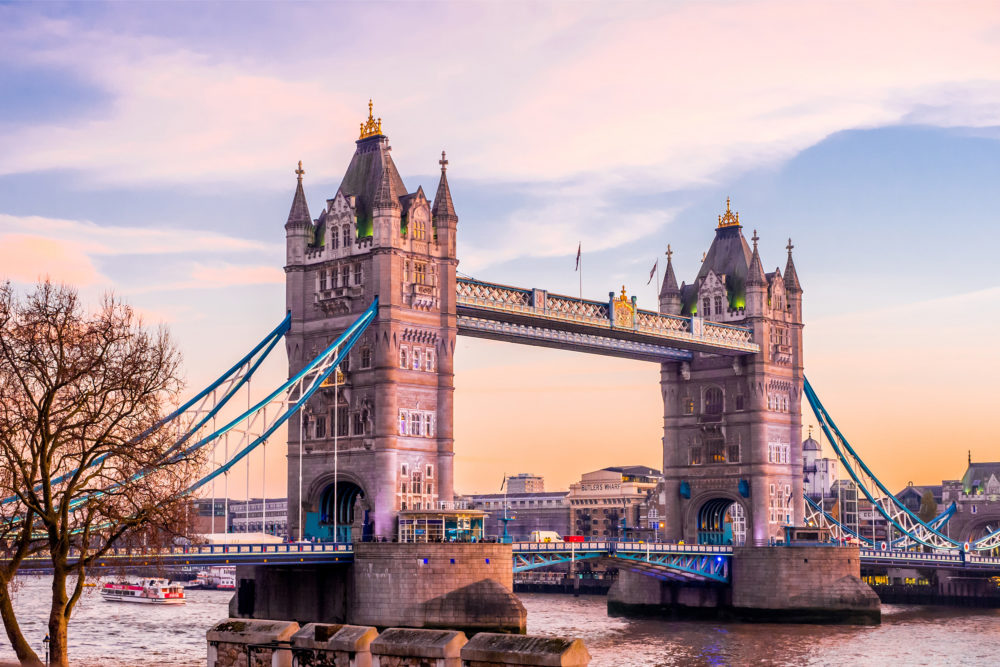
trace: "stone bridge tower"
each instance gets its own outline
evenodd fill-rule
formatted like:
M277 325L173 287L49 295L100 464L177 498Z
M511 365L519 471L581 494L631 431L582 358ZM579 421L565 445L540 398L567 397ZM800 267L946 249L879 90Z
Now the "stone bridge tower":
M286 302L293 324L286 338L290 375L297 372L351 324L379 296L379 314L340 369L336 390L332 382L314 395L304 412L302 450L299 441L300 425L296 417L289 421L288 450L289 534L298 537L300 502L306 535L329 538L349 539L351 527L377 536L393 537L397 510L426 508L453 499L453 357L456 334L455 296L457 219L446 178L447 161L442 151L440 180L432 205L421 188L409 194L389 153L392 147L370 109L340 187L314 221L310 216L303 188L301 162L297 171L298 181L287 223ZM300 498L299 451L303 456Z
M771 538L782 538L784 524L800 525L803 520L803 497L801 435L801 402L803 391L802 292L792 259L792 246L789 240L786 268L765 274L758 251L756 230L750 246L744 237L738 213L732 212L728 198L726 212L719 217L714 239L692 284L677 284L668 248L668 263L660 295L660 312L693 317L693 328L702 320L752 327L760 352L751 356L731 357L696 352L691 362L662 363L661 386L664 403L664 539L706 543L766 544Z

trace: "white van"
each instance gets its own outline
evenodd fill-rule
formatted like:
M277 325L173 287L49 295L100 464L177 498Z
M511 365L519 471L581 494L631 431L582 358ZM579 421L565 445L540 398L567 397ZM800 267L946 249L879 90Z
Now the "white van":
M562 542L564 541L556 531L532 531L530 534L530 542Z

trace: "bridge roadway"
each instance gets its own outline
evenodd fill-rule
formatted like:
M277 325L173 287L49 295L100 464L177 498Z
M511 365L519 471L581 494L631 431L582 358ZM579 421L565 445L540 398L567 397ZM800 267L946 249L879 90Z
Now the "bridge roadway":
M588 560L607 559L658 577L683 581L729 582L732 547L726 546L661 543L596 541L576 543L539 543L527 542L513 543L513 571L519 572ZM91 571L110 570L123 567L158 566L162 565L199 567L246 564L351 563L353 559L353 545L349 543L303 543L206 545L179 546L162 550L114 548L91 566ZM862 566L914 567L1000 573L1000 557L965 554L958 552L924 552L862 548L860 554ZM51 570L48 558L27 558L21 568L25 572Z

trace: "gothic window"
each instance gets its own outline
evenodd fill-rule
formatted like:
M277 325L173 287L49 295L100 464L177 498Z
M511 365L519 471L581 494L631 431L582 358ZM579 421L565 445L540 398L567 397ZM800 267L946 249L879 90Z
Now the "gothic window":
M722 302L722 296L715 296L714 301L715 311L717 315L721 315L723 311Z
M402 463L401 466L401 475L404 477L408 477L409 473L409 468L407 463Z
M337 426L336 428L338 436L344 437L348 436L349 421L348 423L349 415L348 405L340 405L337 409Z
M705 391L705 406L704 410L706 414L713 415L717 415L723 413L723 395L722 390L716 387L711 387Z
M428 412L424 414L424 435L428 437L433 437L433 430L434 415Z
M370 368L372 361L371 348L367 347L363 347L361 350L361 368L364 369Z
M345 264L341 269L341 287L346 287L349 285L350 275L350 266Z
M735 398L735 408L737 411L741 411L745 409L745 396L741 395L737 395Z
M343 240L343 245L345 249L351 247L351 240L350 227L349 225L345 225L342 230Z
M428 464L425 471L425 475L427 479L432 479L433 477L433 465Z
M420 262L414 262L414 271L415 273L414 282L421 285L426 284L426 263Z
M418 436L422 434L422 420L420 414L411 412L409 422L409 435L414 436Z
M408 434L408 415L406 410L400 410L399 415L399 435L404 435L404 436ZM406 469L404 463L404 476Z
M353 431L354 435L364 435L365 425L363 415L361 411L356 411L354 414L353 427Z
M706 318L710 317L712 313L711 308L711 303L710 299L706 298L703 301L703 310L702 317Z
M360 262L354 265L354 285L361 285L363 281L363 266Z
M410 263L408 260L404 260L403 265L403 280L405 284L411 282L410 273Z
M328 274L326 270L322 270L324 271L320 271L319 278L319 290L323 291L327 290L328 282Z
M725 450L725 445L724 440L720 437L706 439L707 461L709 463L726 463Z
M408 368L409 361L408 358L408 350L407 346L400 346L400 359L399 363L400 367L404 369Z
M699 447L693 447L689 448L689 465L702 465L702 449L699 445Z
M315 438L320 439L326 437L326 420L325 416L317 416L314 421L315 427Z
M423 240L425 236L425 222L422 215L415 215L413 222L413 238L416 240Z
M686 397L682 399L682 403L683 413L686 415L693 415L695 406L693 398Z
M412 366L413 370L421 370L422 358L422 352L420 348L414 348L412 355Z
M727 458L728 462L733 463L740 463L740 444L730 444L728 447Z
M428 348L426 351L425 366L426 370L432 372L435 370L435 352L433 348Z

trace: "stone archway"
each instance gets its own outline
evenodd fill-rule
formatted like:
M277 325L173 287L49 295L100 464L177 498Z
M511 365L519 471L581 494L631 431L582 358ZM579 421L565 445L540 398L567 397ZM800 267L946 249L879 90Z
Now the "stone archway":
M992 516L994 517L980 519L972 523L965 529L963 537L964 542L972 543L1000 529L1000 516ZM987 552L977 552L978 555L1000 555L1000 547Z
M699 544L742 546L746 542L748 517L745 507L738 501L723 495L713 495L691 504L692 509L697 508L692 514L695 542Z

